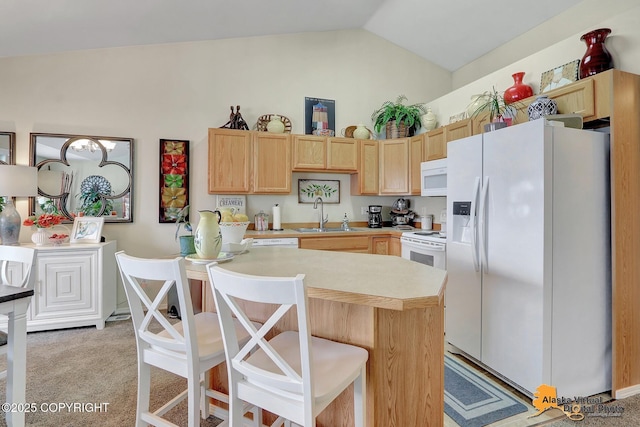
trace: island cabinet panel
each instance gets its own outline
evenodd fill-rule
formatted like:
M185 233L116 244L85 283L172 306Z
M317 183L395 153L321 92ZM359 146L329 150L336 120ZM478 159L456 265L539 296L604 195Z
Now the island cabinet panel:
M368 351L366 390L367 390L366 427L442 426L444 413L444 290L447 272L403 259L384 256L282 248L272 248L268 250L253 249L220 267L240 273L273 276L290 276L304 272L308 291L311 335L359 346ZM317 417L317 427L353 426L353 388L349 387ZM251 320L264 323L276 308L272 305L243 302ZM211 370L211 385L217 390L227 390L227 376L224 364ZM206 281L208 277L204 265L187 263L187 278ZM277 331L297 330L297 323L290 310L276 325ZM271 415L263 412L267 423L274 419Z
M327 138L327 169L330 170L352 172L356 172L358 169L358 140L351 138L335 138Z
M291 191L291 147L289 134L274 134L266 132L256 132L253 137L253 174L252 193L257 194L274 193L289 194Z
M409 159L410 155L409 144L409 138L400 138L402 139L383 140L379 141L379 194L384 195L405 195L409 194Z
M292 135L292 159L293 157L292 167L294 171L320 170L324 170L327 164L326 137L307 135Z
M377 195L379 191L379 162L378 143L374 140L358 140L358 164L357 173L351 175L351 195Z
M209 130L208 151L208 191L213 194L222 193L248 193L250 189L251 138L251 132L226 129L213 129Z

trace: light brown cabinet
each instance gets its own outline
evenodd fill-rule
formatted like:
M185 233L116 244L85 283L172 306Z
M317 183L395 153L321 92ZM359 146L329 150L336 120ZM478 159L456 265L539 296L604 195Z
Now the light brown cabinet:
M358 157L357 155L358 162L357 173L351 175L351 195L377 195L379 191L379 165L378 142L374 140L358 140Z
M282 193L287 194L291 192L291 147L289 135L264 132L256 132L253 136L253 168L252 193L257 194L278 194Z
M448 142L470 136L473 134L472 119L465 119L445 126L445 141Z
M369 236L328 236L326 237L301 237L299 240L299 247L303 249L330 250L335 251L369 253Z
M387 236L383 237L371 237L371 253L376 254L394 256L401 256L400 238L393 236Z
M292 171L324 170L327 164L326 139L325 137L309 135L292 135Z
M208 191L212 194L278 194L282 193L287 194L291 192L291 153L290 136L286 134L273 134L265 132L247 131L218 128L210 128L209 132L208 151Z
M405 195L409 194L410 185L409 180L410 158L410 138L401 138L399 139L382 140L378 141L379 145L379 195Z
M323 137L310 135L292 135L292 159L293 157L292 168L295 171L328 171L335 172L342 171L350 173L358 171L358 147L357 140L350 138Z
M409 179L410 195L421 195L421 164L423 157L423 148L424 134L410 138L409 146Z
M424 134L423 143L423 161L427 161L441 159L447 157L447 153L445 135L444 136L445 128L441 127Z
M331 137L327 139L327 170L338 171L356 172L358 169L358 144L356 139L350 138L339 138Z
M250 189L251 142L252 136L251 132L225 129L218 129L210 128L209 132L208 147L208 191L213 194L224 193L236 194L241 193L248 193Z

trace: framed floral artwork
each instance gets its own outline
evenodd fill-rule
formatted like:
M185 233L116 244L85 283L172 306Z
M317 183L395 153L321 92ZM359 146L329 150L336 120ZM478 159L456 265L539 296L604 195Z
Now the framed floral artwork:
M181 210L189 204L189 140L178 140L160 139L160 168L159 185L160 189L159 218L159 223L175 223Z
M340 203L340 180L326 180L304 179L298 179L298 191L299 199L298 203L314 203L318 196L322 198L323 203Z

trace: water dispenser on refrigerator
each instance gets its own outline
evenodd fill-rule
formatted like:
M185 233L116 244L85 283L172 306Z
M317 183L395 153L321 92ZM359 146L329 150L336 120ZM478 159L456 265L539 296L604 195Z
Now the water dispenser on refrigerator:
M452 234L452 241L462 243L472 243L472 224L470 224L471 214L471 201L453 201L453 219L450 230Z

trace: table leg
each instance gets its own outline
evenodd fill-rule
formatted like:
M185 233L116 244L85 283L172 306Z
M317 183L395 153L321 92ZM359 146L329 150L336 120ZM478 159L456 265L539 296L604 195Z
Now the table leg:
M27 301L15 301L15 311L8 314L8 340L7 369L7 403L26 403L26 331L27 327L26 322L26 312L29 302L28 298ZM13 411L6 412L6 419L8 427L23 427L25 424L25 410Z

